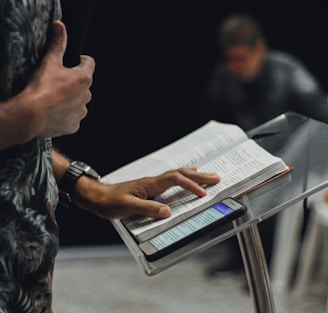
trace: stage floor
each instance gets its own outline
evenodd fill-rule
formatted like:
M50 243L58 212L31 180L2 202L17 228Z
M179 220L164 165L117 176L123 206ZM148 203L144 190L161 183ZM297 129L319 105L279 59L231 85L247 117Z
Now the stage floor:
M123 244L105 246L67 247L60 249L56 264L54 276L54 313L126 313L130 312L137 313L200 313L225 313L229 312L238 313L254 313L253 304L248 291L245 274L241 271L230 271L220 272L215 275L208 275L208 268L225 257L224 248L217 257L218 248L215 252L207 251L202 254L192 257L152 277L147 276ZM291 300L288 295L274 295L276 307L276 313L323 313L326 299L325 293L304 297L300 300Z

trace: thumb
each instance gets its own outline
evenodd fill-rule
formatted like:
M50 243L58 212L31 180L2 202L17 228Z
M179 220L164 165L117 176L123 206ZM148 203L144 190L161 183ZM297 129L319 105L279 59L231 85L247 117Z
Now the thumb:
M148 200L140 199L138 198L136 202L134 204L135 209L135 213L155 218L160 219L168 218L171 214L171 208L168 206L164 204L154 200Z
M67 33L66 28L63 22L62 22L58 20L53 22L52 27L51 39L47 53L48 57L49 57L55 62L56 62L61 65L63 64L63 58L66 50L67 44Z

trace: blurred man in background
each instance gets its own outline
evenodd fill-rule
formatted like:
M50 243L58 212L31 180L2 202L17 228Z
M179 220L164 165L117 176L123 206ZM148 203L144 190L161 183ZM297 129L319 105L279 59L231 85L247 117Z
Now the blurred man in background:
M231 16L224 20L218 29L219 43L224 59L224 63L219 63L214 69L209 81L206 105L204 113L206 119L211 119L238 124L245 130L253 128L287 111L293 111L328 123L328 106L326 95L315 78L311 75L302 63L294 57L283 52L269 49L267 42L258 23L252 17L240 14Z
M218 40L224 61L216 65L209 80L204 111L205 121L212 119L224 122L237 124L247 131L287 111L293 111L324 122L328 122L328 105L326 95L315 78L298 59L284 52L271 50L257 21L248 15L237 14L226 18L218 27ZM234 270L242 268L242 261L236 238L234 237L226 242L230 256L225 263L210 269L210 274L225 270ZM274 239L275 225L275 218L271 218L259 225L264 250L268 264L270 263Z

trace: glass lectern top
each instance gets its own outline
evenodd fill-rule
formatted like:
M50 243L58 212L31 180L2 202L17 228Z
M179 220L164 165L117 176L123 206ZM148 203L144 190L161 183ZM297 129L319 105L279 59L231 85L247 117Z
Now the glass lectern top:
M224 230L217 231L200 238L196 241L154 262L148 262L132 237L119 220L112 221L114 226L136 260L143 268L147 275L154 275L192 255L199 253L249 227L277 214L286 208L305 199L312 194L328 186L328 125L326 124L292 112L287 112L248 132L248 136L254 140L271 153L280 157L293 168L292 172L275 181L237 199L248 207L247 217Z

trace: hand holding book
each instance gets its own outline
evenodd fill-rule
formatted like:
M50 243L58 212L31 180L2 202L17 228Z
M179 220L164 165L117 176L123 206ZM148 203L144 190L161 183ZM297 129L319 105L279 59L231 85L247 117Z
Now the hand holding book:
M200 197L178 186L170 188L158 196L155 200L170 206L172 211L171 216L166 219L157 219L141 216L137 216L121 220L138 241L143 241L164 230L180 222L186 218L202 210L213 203L228 197L236 197L241 194L252 190L262 184L291 170L281 159L271 154L260 146L254 141L248 138L245 132L236 125L220 123L215 121L211 121L202 127L169 145L129 164L103 177L102 181L106 183L114 183L149 176L154 176L166 171L179 167L189 167L195 164L199 167L200 172L217 172L221 179L220 183L205 187L208 195Z
M77 187L72 194L73 203L77 206L97 215L102 218L107 219L111 219L127 218L135 215L152 217L154 219L161 219L169 217L171 213L171 209L169 205L156 201L155 197L173 186L178 186L183 189L198 197L204 197L207 193L203 186L207 185L216 184L220 179L216 173L204 172L198 171L196 167L189 167L170 170L160 174L141 178L128 180L121 183L108 184L91 179L84 175L79 178Z

